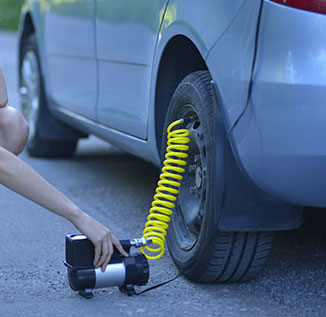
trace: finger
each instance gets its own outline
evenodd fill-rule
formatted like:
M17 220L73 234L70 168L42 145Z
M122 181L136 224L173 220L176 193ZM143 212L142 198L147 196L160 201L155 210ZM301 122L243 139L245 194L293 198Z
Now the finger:
M105 238L102 242L102 253L100 258L98 262L98 266L96 267L102 267L102 272L103 270L103 265L109 254L109 249L108 244L106 239Z
M114 245L123 256L128 257L128 253L125 251L120 243L119 239L118 241L112 234L112 241Z
M111 242L111 240L108 244L109 251L105 261L104 262L102 266L102 272L105 272L106 268L106 267L110 261L111 259L111 257L113 253L113 247Z
M93 263L95 267L99 267L97 265L101 254L101 250L102 248L101 243L97 243L96 245L95 243L95 252L94 261Z

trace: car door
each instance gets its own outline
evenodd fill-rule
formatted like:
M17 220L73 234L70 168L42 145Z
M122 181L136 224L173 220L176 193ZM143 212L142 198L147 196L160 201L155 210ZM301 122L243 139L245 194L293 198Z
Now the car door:
M145 139L147 135L147 127L149 100L151 72L154 52L161 23L168 0L157 0L153 1L143 0L97 0L97 50L99 66L99 96L97 108L98 121L108 126L132 135Z
M47 62L48 75L51 101L72 111L87 117L91 119L95 119L95 110L97 95L97 68L95 40L95 8L96 0L47 0L47 8L44 19L45 27L45 35L44 33Z

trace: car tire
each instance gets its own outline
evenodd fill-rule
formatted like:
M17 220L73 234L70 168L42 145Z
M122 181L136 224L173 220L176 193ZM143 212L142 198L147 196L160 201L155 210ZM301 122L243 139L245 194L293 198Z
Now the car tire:
M208 71L198 71L186 76L178 86L173 95L166 116L165 127L174 120L184 117L191 117L196 119L186 126L190 131L190 147L187 168L180 189L175 209L168 229L167 242L170 254L176 266L183 275L190 280L198 282L231 282L246 281L255 277L262 269L269 255L273 245L274 232L224 232L217 230L218 216L221 212L217 199L222 199L224 181L215 177L216 164L223 164L223 138L214 137L222 134L224 127L220 111L213 102L212 93L211 77ZM162 149L162 158L166 147L166 131L163 136Z
M74 137L65 138L65 130L70 129L53 117L48 108L44 87L44 83L41 70L39 54L35 35L31 34L22 44L21 56L21 60L19 64L20 86L21 104L21 110L30 127L30 135L27 144L27 150L30 155L36 157L68 157L74 154L76 147L78 138Z

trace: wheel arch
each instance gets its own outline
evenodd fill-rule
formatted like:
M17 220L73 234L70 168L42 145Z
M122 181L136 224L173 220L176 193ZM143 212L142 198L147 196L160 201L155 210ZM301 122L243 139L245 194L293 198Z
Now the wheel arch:
M160 153L161 142L165 117L168 109L169 103L176 88L183 78L192 72L200 70L208 70L205 60L194 42L186 36L182 35L175 35L166 44L162 53L157 72L155 91L154 112L156 142L158 149L158 153Z
M40 59L40 70L43 76L43 72L46 67L45 62L44 45L42 27L42 12L40 7L32 4L28 3L22 10L18 35L19 38L18 43L18 70L20 69L21 65L23 48L24 42L28 39L30 35L35 34L37 41L38 50ZM48 84L46 79L44 83L46 94L48 96Z
M234 156L231 142L226 133L224 142L221 143L223 153L223 169L215 170L216 176L227 174L228 181L226 186L228 190L224 194L223 205L223 213L219 216L218 229L224 231L268 231L289 229L296 228L301 224L302 216L302 210L300 207L289 205L274 199L264 193L253 184L244 172L239 166ZM201 70L205 70L210 71L210 67L215 66L204 58L205 54L205 47L196 45L196 41L184 35L175 35L168 40L162 51L158 65L156 74L154 107L154 114L153 118L155 130L156 144L159 153L161 153L161 143L163 132L165 119L170 100L176 88L184 77L193 72ZM212 83L214 103L222 114L221 123L227 131L223 114L223 104L220 99L218 83L216 73ZM235 202L231 197L239 197ZM215 203L220 204L217 200Z
M20 65L22 57L22 49L24 41L32 34L36 32L35 24L34 23L31 12L27 11L25 13L24 11L21 17L20 34L18 48L19 60L18 58L19 64L19 68L17 69L20 69Z

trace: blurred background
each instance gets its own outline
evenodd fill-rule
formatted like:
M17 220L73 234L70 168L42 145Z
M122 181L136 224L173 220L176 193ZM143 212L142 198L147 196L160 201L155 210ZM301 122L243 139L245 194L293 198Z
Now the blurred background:
M1 0L0 3L0 29L11 31L16 31L18 27L19 21L20 11L24 0Z

